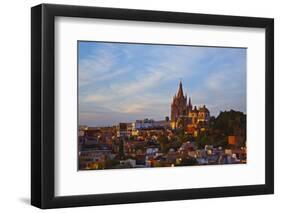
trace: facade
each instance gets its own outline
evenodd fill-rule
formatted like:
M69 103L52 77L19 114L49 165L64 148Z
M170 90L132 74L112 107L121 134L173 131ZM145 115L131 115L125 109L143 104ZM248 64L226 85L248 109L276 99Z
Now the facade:
M128 135L127 127L127 123L119 123L119 125L117 127L117 137L127 137Z
M165 120L162 120L156 121L152 119L146 119L148 118L141 120L136 120L135 122L131 123L132 129L131 133L132 133L133 136L137 136L143 130L149 131L151 130L164 129L162 128L166 129L170 128L170 124L169 117L166 117Z
M174 95L171 105L171 120L170 124L172 129L179 128L183 128L192 133L194 133L197 128L198 128L199 124L205 124L209 122L210 117L210 113L206 106L204 105L201 107L197 108L197 106L193 106L191 102L191 98L189 96L188 103L187 102L187 94L184 95L183 91L182 82L179 83L179 88L177 94Z
M154 122L156 122L152 119L145 119L141 120L136 120L136 121L132 123L132 127L134 130L145 129L152 128L154 126Z

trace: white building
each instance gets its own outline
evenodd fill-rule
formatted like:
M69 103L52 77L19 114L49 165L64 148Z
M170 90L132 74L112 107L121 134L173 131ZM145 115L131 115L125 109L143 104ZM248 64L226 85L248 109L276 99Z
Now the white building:
M142 120L135 120L137 121L133 122L132 127L133 130L146 129L154 127L154 120L152 119L146 119Z

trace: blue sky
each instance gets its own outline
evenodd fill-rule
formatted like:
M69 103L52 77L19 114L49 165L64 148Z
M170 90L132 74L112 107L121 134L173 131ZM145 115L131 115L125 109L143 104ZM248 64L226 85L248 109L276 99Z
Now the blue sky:
M79 53L78 65L79 81L79 124L93 126L106 126L116 124L120 122L131 122L137 119L151 118L157 120L162 120L166 116L170 116L170 106L173 95L177 92L179 81L182 80L184 92L191 98L193 105L201 105L205 104L210 111L211 115L217 116L220 111L234 109L246 113L246 49L240 48L224 48L189 46L161 45L95 42L87 42L81 41L78 43Z

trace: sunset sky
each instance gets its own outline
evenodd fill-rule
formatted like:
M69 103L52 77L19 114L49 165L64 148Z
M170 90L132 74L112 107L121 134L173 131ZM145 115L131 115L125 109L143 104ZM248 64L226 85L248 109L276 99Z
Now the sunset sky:
M182 80L184 92L191 98L193 105L201 105L205 104L210 111L211 115L217 116L219 112L232 109L241 111L246 113L246 49L242 48L223 48L167 45L136 44L120 43L88 42L82 42L78 42L79 108L79 124L93 126L108 126L122 122L131 122L137 119L151 118L155 120L163 120L165 116L170 116L170 107L173 95L177 92L180 79Z

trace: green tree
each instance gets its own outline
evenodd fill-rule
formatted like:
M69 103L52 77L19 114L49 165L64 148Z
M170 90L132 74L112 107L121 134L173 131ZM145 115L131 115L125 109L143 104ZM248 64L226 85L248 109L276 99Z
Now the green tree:
M206 145L208 144L208 137L206 133L207 132L199 132L195 140L195 142L196 146L200 149L203 149L205 146Z
M214 128L219 130L226 135L244 134L246 131L246 116L244 113L232 110L229 111L221 112L220 113L218 117L217 117L215 121Z
M120 139L119 144L119 157L120 159L124 159L124 140L122 139Z
M167 152L169 147L169 141L168 137L164 135L160 135L157 140L157 141L160 145L161 149L163 152Z
M220 146L225 147L223 148L229 147L228 142L228 136L232 135L239 136L242 138L242 143L239 145L245 146L246 140L246 115L243 113L238 111L230 110L231 111L226 111L222 112L215 118L216 117L211 117L209 123L208 136L206 142L208 144L213 145L217 147ZM203 144L202 139L202 135L199 135L199 136L196 140L197 145L202 147Z

